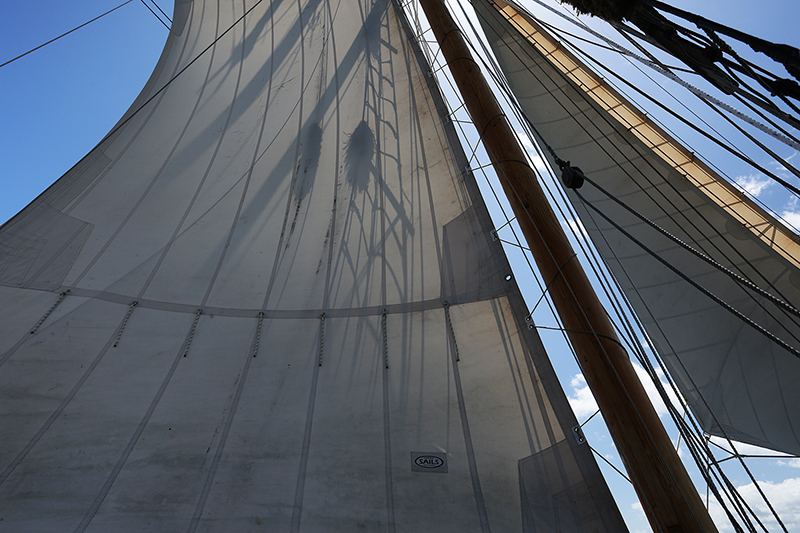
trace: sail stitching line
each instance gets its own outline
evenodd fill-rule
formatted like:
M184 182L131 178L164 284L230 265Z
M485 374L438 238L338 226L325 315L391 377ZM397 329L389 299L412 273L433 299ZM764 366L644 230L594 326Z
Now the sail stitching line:
M273 264L262 305L262 310L266 309L281 265L284 258L284 241L289 239L286 233L289 223L293 194L287 194L285 211L281 226L281 231L274 256ZM310 76L307 84L301 88L301 93L292 112L298 108L298 131L295 146L294 162L292 168L292 175L288 191L295 191L297 176L299 169L300 148L302 137L302 130L304 103L304 96L314 77ZM301 55L300 75L301 81L305 79L305 48L303 44L305 38L301 30L301 45L300 49ZM270 68L270 91L272 86L273 72L273 63L271 59ZM271 142L259 158L266 154L271 145ZM274 41L271 50L273 56L275 52ZM302 27L302 12L298 17ZM290 114L284 124L288 124L291 114ZM274 36L274 27L270 33ZM272 3L269 8L272 9Z
M185 358L189 352L190 346L192 341L200 318L203 312L202 308L198 308L196 312L195 318L190 331L185 349L183 353L183 357Z
M298 472L292 516L290 527L290 533L298 533L300 527L304 494L304 490L310 446L311 435L319 373L320 364L314 366L312 381L310 389L300 461ZM320 360L324 349L324 316L320 316L320 323L319 348L319 354Z
M63 301L66 297L70 291L69 289L60 293L59 297L55 303L51 306L29 332L32 335L36 333L36 332L47 319L56 309Z
M206 305L221 270L238 224L249 188L254 164L250 168L242 190L235 214L230 224L230 228L215 269L210 280L201 304ZM210 172L211 168L217 157L217 152L221 147L224 138L227 132L239 92L244 64L247 35L247 20L242 21L241 53L235 86L231 100L228 105L229 109L214 155L209 163L206 175ZM253 154L254 160L259 149L263 133L267 110L266 105L257 142ZM247 6L243 3L243 8Z
M385 308L388 314L392 314L435 309L441 307L441 298L432 298L431 299L389 304L382 306L348 307L323 309L319 308L278 309L240 308L231 308L212 306L203 306L206 313L223 316L238 317L256 317L259 312L263 312L266 318L275 319L306 318L316 318L324 311L331 317L368 316L379 316ZM70 292L72 296L88 298L125 305L129 305L130 297L125 295L100 290L86 289L71 287ZM137 307L183 313L194 314L198 306L194 304L185 304L158 300L144 299L138 299Z
M455 340L455 335L449 311L449 304L445 301L443 304L446 320L450 333ZM456 362L460 362L460 358L459 354L458 347L454 339L453 343L455 354L455 358Z
M389 382L389 366L388 359L389 357L386 318L385 311L381 318L382 334L384 358L383 381L383 408L384 430L384 442L385 486L387 513L387 525L388 533L395 533L395 518L393 494L392 465L391 428L391 416Z

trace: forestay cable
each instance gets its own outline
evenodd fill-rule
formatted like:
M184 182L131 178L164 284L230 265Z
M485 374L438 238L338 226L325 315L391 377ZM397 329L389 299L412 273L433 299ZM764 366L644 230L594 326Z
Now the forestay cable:
M28 51L1 64L0 67L5 66L37 50L67 35L72 33L85 26L124 6L133 1L134 0L127 0L121 4L102 14L58 36Z

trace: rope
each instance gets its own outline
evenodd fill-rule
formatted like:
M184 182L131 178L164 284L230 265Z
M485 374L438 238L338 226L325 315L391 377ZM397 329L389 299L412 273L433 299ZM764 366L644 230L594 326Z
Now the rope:
M388 349L387 328L386 321L387 317L385 309L381 317L382 327L383 347L385 368L387 369L389 368L388 355Z
M585 176L585 181L592 185L610 199L640 220L689 252L726 275L738 283L757 293L788 312L800 318L800 311L788 303L773 295L742 276L732 271L717 261L694 248L644 216L611 194L598 184Z
M153 16L157 18L157 20L169 30L170 29L169 27L158 15L144 0L141 0L142 4L153 14Z
M585 200L585 198L575 189L576 194L584 204L590 208L634 243L685 281L751 327L798 358L800 359L800 351L790 345L746 316L726 302L709 291L691 279L661 257L613 221L593 205Z
M54 38L22 54L1 64L0 67L5 66L37 50L87 25L124 6L133 1L134 0L128 0L108 11Z
M130 305L129 309L126 314L124 318L118 334L113 345L114 348L116 348L121 338L127 324L135 308L138 304L138 301L133 301Z
M260 339L264 317L264 312L259 312L257 330L254 344L253 355L254 359L257 355L260 343Z
M449 304L446 302L444 302L444 308L446 319L446 321L452 337L455 354L457 362L460 362L460 358L454 330L451 319L449 309Z
M62 292L56 302L45 313L31 330L29 334L33 335L52 313L62 302L70 291L66 290L67 291Z
M324 345L325 325L325 313L322 313L320 317L320 339L318 361L318 366L321 367L323 360Z
M585 25L578 25L583 29L615 48L621 53L637 60L682 86L700 98L708 103L712 103L754 127L795 149L800 151L800 145L783 135L739 111L718 99L688 83L672 72L649 60L631 51ZM544 6L574 24L578 24L563 14L547 6L540 0L533 0L538 4Z
M183 357L186 357L188 353L196 330L200 317L202 314L202 308L197 308L196 315L193 324L188 337L185 349L183 353Z

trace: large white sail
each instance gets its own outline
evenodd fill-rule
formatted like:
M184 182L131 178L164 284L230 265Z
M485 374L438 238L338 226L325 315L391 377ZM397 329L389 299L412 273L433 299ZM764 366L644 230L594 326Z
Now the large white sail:
M800 348L800 330L797 313L754 291L636 217L625 205L720 265L792 306L800 302L799 239L743 194L714 173L548 35L540 25L504 2L475 2L488 38L528 119L561 159L570 161L610 194L590 185L568 193L595 245L619 282L706 432L800 455L800 390L794 385L800 377L800 359L790 350ZM683 277L658 260L658 256L677 269ZM789 349L773 341L772 334L787 344ZM686 282L690 280L705 289L705 293ZM645 250L624 231L650 249Z
M242 531L268 529L278 531L623 531L625 527L588 447L572 431L576 423L537 336L524 322L525 308L499 244L491 239L488 215L434 84L396 6L388 1L219 3L208 0L177 0L172 32L153 76L125 117L87 157L0 229L0 354L3 420L0 451L0 529L90 531Z

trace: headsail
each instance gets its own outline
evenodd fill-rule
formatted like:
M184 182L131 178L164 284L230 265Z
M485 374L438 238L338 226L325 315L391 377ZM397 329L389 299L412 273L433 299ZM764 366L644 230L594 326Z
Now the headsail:
M794 385L800 377L800 360L792 351L800 347L800 323L797 312L761 295L673 241L625 209L624 204L721 265L787 303L800 302L799 238L697 159L555 41L537 23L504 2L477 2L488 38L527 117L560 158L578 166L610 195L591 185L569 194L590 236L633 305L692 408L709 433L800 455L800 393ZM731 305L738 316L697 289L625 235L626 231L690 279ZM775 335L787 344L787 350L768 336Z
M534 330L526 328L524 306L499 244L491 240L488 215L436 89L398 9L391 2L259 2L222 8L218 2L179 0L172 34L152 78L123 120L95 150L0 230L0 326L3 404L0 488L4 526L15 529L244 531L265 524L287 531L411 530L452 531L623 531L625 527L588 449L573 437L574 419Z

